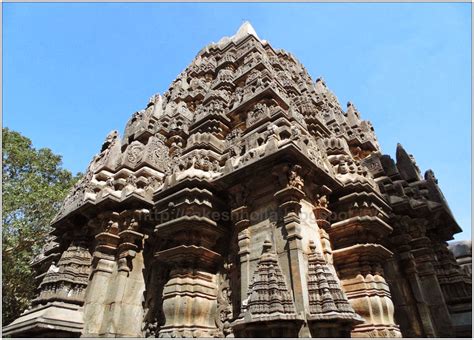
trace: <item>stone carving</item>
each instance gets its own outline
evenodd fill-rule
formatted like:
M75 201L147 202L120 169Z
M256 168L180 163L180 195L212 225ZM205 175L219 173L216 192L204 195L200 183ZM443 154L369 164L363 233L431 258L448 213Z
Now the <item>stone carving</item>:
M219 285L217 299L217 304L216 323L219 329L224 337L233 337L232 329L230 325L233 320L232 302L231 295L231 290L229 280L226 272L219 275Z
M344 110L321 76L314 82L302 64L291 53L273 49L267 41L260 39L249 23L244 23L236 34L204 47L164 94L152 96L144 108L135 112L127 123L121 141L116 130L109 133L81 179L65 199L52 224L54 238L34 261L39 289L31 309L3 330L5 336L167 337L471 337L470 311L472 307L470 248L455 246L451 255L447 242L460 230L431 169L422 176L413 156L398 144L395 160L381 152L373 127L350 101Z
M158 323L156 320L152 322L147 322L144 326L144 337L149 338L156 338L157 334L158 327Z
M250 126L259 120L269 115L270 111L267 105L263 103L257 103L254 107L254 109L248 113L247 125Z
M140 162L143 157L143 150L146 148L143 144L138 141L133 141L128 148L126 155L126 162L132 166L133 167Z
M163 171L167 168L169 160L168 149L164 142L164 138L160 135L154 136L149 139L146 149L147 155L146 154L147 159L150 163L152 165L157 169Z
M120 155L120 144L118 136L118 131L112 130L107 136L102 146L101 151L98 155L96 155L93 161L93 166L92 168L94 172L101 168L106 167L110 169L115 170L115 168L118 164Z
M316 252L314 243L312 241L310 244L311 253L308 259L308 274L309 308L310 320L346 320L355 323L362 323L363 319L355 313L349 302L338 281L320 253Z
M243 314L247 312L251 315L256 316L264 315L271 319L276 314L287 314L291 315L295 313L295 309L290 292L287 287L275 253L272 252L272 243L268 240L264 240L262 256L258 264L249 288L249 294L246 307L243 311Z
M87 287L91 263L91 256L88 250L82 246L77 244L72 244L62 255L57 265L53 262L48 269L45 277L39 286L40 292L39 296L33 300L33 305L44 304L51 301L63 301L68 303L82 305L84 301L85 288Z
M91 162L84 177L77 182L73 187L68 195L65 199L58 213L53 220L53 222L59 220L66 215L71 212L79 208L84 204L89 201L95 201L95 186L92 182L94 176L92 170L93 162Z
M327 208L328 206L328 201L326 195L322 195L320 198L318 194L317 206L321 208Z
M296 188L300 190L302 190L304 186L304 181L301 175L301 166L297 165L293 165L290 169L288 175L288 186Z

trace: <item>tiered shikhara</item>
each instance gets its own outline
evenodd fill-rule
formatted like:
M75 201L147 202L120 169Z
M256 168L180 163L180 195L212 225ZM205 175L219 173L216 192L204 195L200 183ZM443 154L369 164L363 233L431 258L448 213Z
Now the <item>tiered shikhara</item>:
M426 337L470 335L470 327L465 321L471 310L471 278L458 265L446 244L459 229L430 169L422 176L413 158L398 144L395 162L390 156L381 154L371 122L361 120L358 110L349 102L345 112L321 78L313 82L303 66L289 53L275 49L259 38L248 22L234 36L206 46L163 94L153 96L145 109L135 113L127 124L121 140L116 130L110 133L79 183L75 186L52 223L54 229L50 242L34 264L38 271L39 294L28 311L4 330L4 335L175 337L286 336Z

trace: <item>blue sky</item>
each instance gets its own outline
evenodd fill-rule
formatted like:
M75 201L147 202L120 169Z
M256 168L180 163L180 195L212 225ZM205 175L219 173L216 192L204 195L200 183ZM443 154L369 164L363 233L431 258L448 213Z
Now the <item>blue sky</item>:
M225 35L233 35L244 20L249 20L261 38L269 41L274 48L282 48L294 54L305 66L314 80L321 75L343 106L349 99L356 105L364 118L372 121L383 151L394 156L397 141L402 143L409 153L413 153L422 171L432 168L456 218L464 231L456 239L471 238L471 29L470 4L422 3L399 4L323 3L274 4L229 3L211 4L129 3L3 4L3 125L18 131L32 139L35 147L48 147L63 157L64 167L76 172L84 170L110 130L122 130L132 113L144 107L152 94L164 92L175 78L192 60L201 48Z

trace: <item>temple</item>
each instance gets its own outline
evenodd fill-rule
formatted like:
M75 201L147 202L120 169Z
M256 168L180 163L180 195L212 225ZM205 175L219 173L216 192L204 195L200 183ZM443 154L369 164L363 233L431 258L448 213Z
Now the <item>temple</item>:
M395 159L381 152L371 122L363 120L354 103L343 108L321 77L314 82L292 53L274 49L267 41L260 39L250 24L245 22L236 34L204 47L164 94L152 96L145 108L133 114L120 138L117 131L110 132L82 178L67 196L51 225L53 230L44 251L31 263L37 271L38 292L29 309L3 330L4 336L127 337L471 337L471 245L462 245L451 251L446 243L461 231L443 195L432 169L422 174L413 157L398 143Z

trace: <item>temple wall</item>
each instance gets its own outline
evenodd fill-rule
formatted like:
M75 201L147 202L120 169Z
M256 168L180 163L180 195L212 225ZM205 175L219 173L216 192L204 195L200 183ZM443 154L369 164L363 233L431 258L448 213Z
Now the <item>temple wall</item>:
M381 152L371 122L363 120L351 101L344 109L321 77L313 81L301 63L290 53L272 48L246 22L237 33L203 49L163 95L154 95L143 110L135 112L126 125L122 139L116 130L110 132L84 174L68 195L52 223L54 234L62 246L50 244L36 263L41 284L32 309L6 328L8 335L65 334L93 337L249 337L275 336L302 337L407 337L470 336L468 319L471 314L471 270L467 253L456 259L449 253L446 242L460 231L431 169L422 175L413 157L399 143L395 160ZM79 321L65 325L61 318L44 324L40 316L55 312L65 304ZM61 258L59 268L52 260Z

